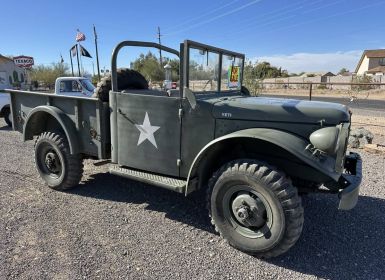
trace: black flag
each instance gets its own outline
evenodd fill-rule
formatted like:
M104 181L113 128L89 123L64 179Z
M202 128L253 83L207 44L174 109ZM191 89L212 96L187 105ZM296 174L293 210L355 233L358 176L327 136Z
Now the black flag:
M88 51L81 45L79 43L80 47L81 55L87 57L92 58L92 57Z
M74 45L70 50L73 57L76 56L77 49L77 45Z

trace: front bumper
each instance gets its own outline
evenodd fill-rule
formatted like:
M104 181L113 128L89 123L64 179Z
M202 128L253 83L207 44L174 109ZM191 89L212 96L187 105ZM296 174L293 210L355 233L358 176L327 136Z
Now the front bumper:
M338 195L340 200L338 209L343 210L349 210L355 207L357 203L358 199L360 186L362 179L362 161L360 155L357 153L350 152L350 154L345 157L345 162L344 166L345 170L345 173L341 175L340 182L343 188Z

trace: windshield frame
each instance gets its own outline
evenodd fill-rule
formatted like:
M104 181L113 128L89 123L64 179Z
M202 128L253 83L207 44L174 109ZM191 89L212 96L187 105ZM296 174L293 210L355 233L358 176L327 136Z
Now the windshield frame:
M190 48L202 50L208 52L215 53L219 55L219 66L218 73L222 73L222 63L224 56L232 56L236 58L242 59L242 68L240 72L240 87L242 87L243 81L243 75L245 60L245 55L243 54L227 50L211 46L189 40L185 40L183 46L184 65L183 68L183 84L185 87L189 87L189 78L190 56ZM238 91L241 89L235 89L221 90L222 77L219 74L218 81L217 90L212 92L222 93L226 93L231 92ZM197 92L198 94L203 92ZM204 92L208 93L209 91Z
M95 87L89 79L80 79L79 82L82 88L87 90L89 92L93 92L95 88ZM90 84L93 88L94 89L89 89L87 88ZM87 83L88 81L88 85Z

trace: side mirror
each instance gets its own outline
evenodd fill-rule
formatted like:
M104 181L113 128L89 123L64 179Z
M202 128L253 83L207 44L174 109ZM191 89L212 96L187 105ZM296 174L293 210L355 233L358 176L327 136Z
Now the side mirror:
M188 87L184 87L184 95L187 99L189 103L193 110L194 109L195 109L197 105L195 95Z

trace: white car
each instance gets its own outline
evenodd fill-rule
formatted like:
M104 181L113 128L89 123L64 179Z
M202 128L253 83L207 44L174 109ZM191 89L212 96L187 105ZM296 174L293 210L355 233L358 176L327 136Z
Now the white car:
M10 108L10 95L5 93L0 93L0 117L3 117L8 126L12 127L12 120Z
M93 94L95 88L94 86L89 79L82 77L60 77L56 79L55 86L55 94L60 95L72 96L91 97Z

